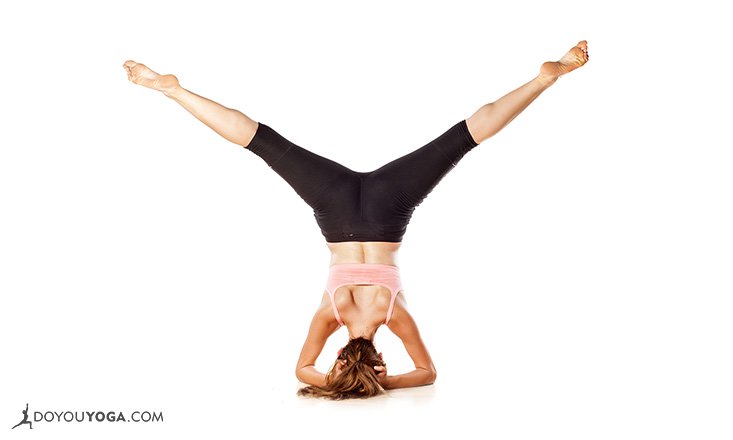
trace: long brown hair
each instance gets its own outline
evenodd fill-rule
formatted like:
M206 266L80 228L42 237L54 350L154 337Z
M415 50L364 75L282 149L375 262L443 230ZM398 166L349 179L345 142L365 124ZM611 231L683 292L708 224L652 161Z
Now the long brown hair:
M338 357L326 375L326 388L308 386L300 389L297 394L301 396L321 397L334 400L373 397L382 394L384 390L378 380L375 366L386 366L371 341L363 337L358 337L350 340L342 349ZM338 362L346 363L341 369L341 374L335 375L335 367Z

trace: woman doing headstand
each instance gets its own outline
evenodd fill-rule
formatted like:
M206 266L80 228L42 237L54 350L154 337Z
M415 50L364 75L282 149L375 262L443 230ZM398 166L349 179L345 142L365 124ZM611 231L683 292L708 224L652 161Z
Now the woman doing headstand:
M413 212L443 177L472 149L501 130L562 75L583 65L588 61L587 42L582 40L558 61L542 63L538 76L494 102L483 105L468 118L460 121L426 145L371 172L357 172L292 143L266 124L255 121L237 110L228 108L183 88L174 75L160 75L142 64L129 60L123 63L130 81L162 92L226 139L244 147L260 157L293 188L311 208L331 252L329 274L321 303L312 319L296 368L296 378L309 385L299 390L299 394L339 399L376 396L386 389L418 386L434 383L436 370L404 301L396 256ZM414 371L388 376L385 362L372 343L376 331L383 323L401 340L415 367ZM328 337L343 325L349 330L349 341L339 352L336 361L325 375L314 368Z

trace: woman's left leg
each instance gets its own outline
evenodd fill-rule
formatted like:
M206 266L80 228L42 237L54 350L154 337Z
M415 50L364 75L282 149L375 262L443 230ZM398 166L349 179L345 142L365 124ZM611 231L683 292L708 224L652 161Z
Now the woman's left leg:
M190 113L224 138L243 147L259 156L291 186L302 199L316 211L329 208L332 204L338 189L342 198L350 197L351 193L341 194L349 190L353 193L360 183L357 173L338 163L314 153L293 143L265 124L258 122L236 109L226 107L219 103L183 88L174 74L161 75L143 64L128 60L123 65L128 74L128 79L134 83L160 91L166 96L174 100Z
M133 83L162 92L166 96L176 101L186 110L210 128L229 141L245 147L249 144L257 129L257 122L238 110L226 107L214 101L194 93L182 87L175 75L170 74L160 75L145 65L128 59L123 65L128 75L128 79Z

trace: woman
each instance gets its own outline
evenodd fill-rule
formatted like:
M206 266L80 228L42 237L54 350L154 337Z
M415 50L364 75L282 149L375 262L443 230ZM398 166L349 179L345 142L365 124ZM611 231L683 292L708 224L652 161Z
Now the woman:
M561 76L585 64L588 60L587 41L581 41L557 62L544 62L535 78L496 101L482 106L470 117L457 123L430 143L371 172L356 172L290 142L267 125L254 121L244 114L183 89L174 75L160 75L143 65L130 60L123 63L130 81L162 92L226 139L255 153L290 184L303 200L311 206L331 253L329 276L321 303L313 318L297 364L296 377L310 386L300 389L298 394L340 399L376 396L386 389L420 386L433 383L436 377L436 369L404 302L396 256L413 211L467 152L502 129ZM376 331L384 323L403 343L415 366L412 372L388 376L385 362L372 343ZM337 359L326 374L317 371L314 366L328 338L343 324L349 329L349 342L339 351Z

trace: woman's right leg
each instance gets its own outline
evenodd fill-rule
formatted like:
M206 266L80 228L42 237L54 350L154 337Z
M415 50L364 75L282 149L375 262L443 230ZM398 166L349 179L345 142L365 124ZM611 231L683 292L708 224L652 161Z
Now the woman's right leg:
M524 110L544 91L556 82L559 77L585 64L588 60L587 43L584 39L567 52L559 61L543 63L537 76L517 89L503 96L494 102L483 105L470 117L466 121L469 131L478 144L493 136L506 126Z
M582 66L588 60L587 43L584 39L571 49L560 61L543 63L538 76L492 103L487 104L478 109L472 116L459 122L428 144L381 167L371 173L369 182L371 191L367 193L367 202L384 222L402 223L406 224L413 212L448 172L452 170L466 153L499 131L515 118L562 75Z

